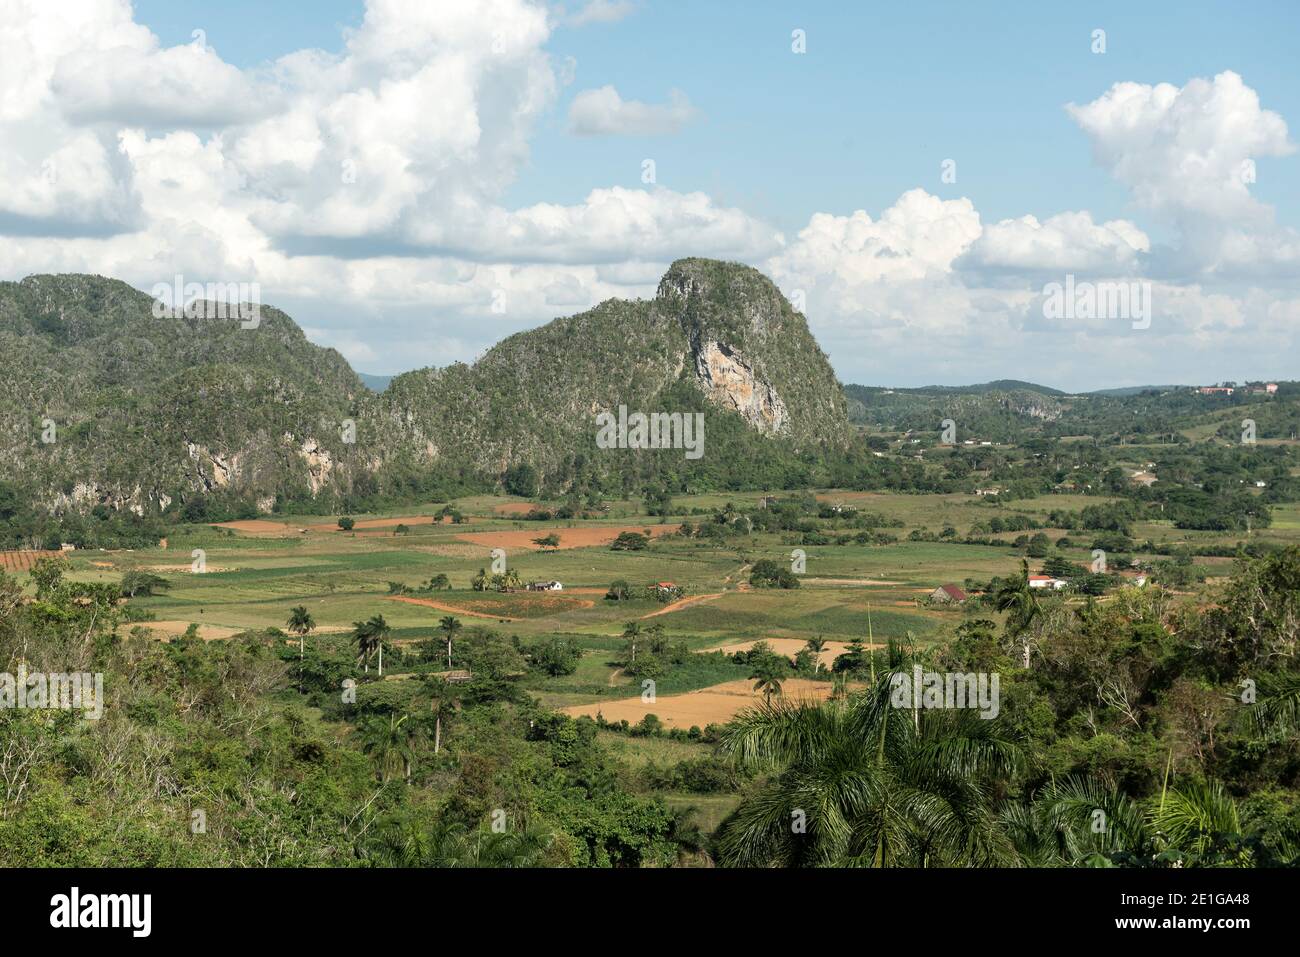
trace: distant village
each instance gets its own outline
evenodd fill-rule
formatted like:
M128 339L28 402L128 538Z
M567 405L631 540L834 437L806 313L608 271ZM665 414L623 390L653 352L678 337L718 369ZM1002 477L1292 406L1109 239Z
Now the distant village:
M1272 382L1266 383L1261 382L1249 383L1240 386L1233 382L1225 382L1217 385L1195 387L1193 391L1203 395L1217 395L1230 396L1238 393L1248 395L1272 395L1277 393L1278 385Z

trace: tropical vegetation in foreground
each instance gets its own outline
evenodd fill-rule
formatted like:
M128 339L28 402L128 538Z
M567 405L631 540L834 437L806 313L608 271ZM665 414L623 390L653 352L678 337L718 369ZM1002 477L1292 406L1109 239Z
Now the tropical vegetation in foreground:
M874 654L859 647L821 705L792 699L766 651L737 666L667 644L659 627L626 627L627 662L717 661L758 683L760 701L728 724L691 737L694 756L669 763L629 764L605 724L546 708L534 689L574 668L582 650L562 637L530 642L448 616L424 646L388 649L388 662L427 661L426 670L399 682L378 677L378 649L390 630L382 615L357 622L352 634L320 635L304 605L284 609L286 626L207 643L192 635L160 643L129 622L118 585L72 581L57 558L33 568L34 596L0 575L0 659L7 671L103 673L105 702L101 720L51 709L0 708L0 862L7 865L468 866L1284 866L1300 859L1300 548L1239 561L1232 578L1189 598L1157 586L1120 589L1104 601L1035 594L1014 575L995 593L1004 624L973 611L933 645L897 642ZM999 674L1001 699L996 719L973 710L896 706L890 681L918 665L939 672ZM686 802L664 800L664 791L697 796L739 793L739 800L716 827L703 827ZM470 679L456 684L438 676L451 662Z

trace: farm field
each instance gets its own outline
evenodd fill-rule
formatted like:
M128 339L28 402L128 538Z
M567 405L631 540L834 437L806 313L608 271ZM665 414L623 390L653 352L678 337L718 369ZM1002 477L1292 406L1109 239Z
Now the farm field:
M724 516L766 508L762 493L681 496L669 515L649 516L634 502L613 501L583 518L524 519L554 506L506 496L477 496L452 502L459 522L442 516L448 505L435 502L386 514L355 515L348 531L331 515L280 517L174 527L163 547L63 553L73 580L115 585L134 572L157 577L153 587L129 600L129 629L154 642L264 642L295 670L299 640L287 632L291 609L302 606L314 622L300 654L357 681L358 720L432 696L470 694L449 685L492 665L485 648L511 662L497 677L539 713L579 720L633 792L659 801L688 825L710 835L739 805L747 789L718 750L727 723L770 698L811 704L831 699L842 669L846 692L863 687L863 655L881 665L894 645L920 655L935 654L964 623L983 620L999 630L1006 616L987 603L931 604L929 594L946 583L976 594L988 581L1018 574L1027 549L1006 533L994 544L963 544L994 517L1029 516L1033 532L1047 538L1054 556L1086 567L1093 557L1088 535L1041 525L1049 511L1084 509L1110 499L1077 495L1039 496L999 507L974 495L842 492L818 490L819 534L808 538L754 526L723 535L696 532ZM1214 547L1231 535L1181 530L1162 522L1135 523L1134 540ZM1259 541L1300 542L1300 506L1282 505ZM383 662L358 655L357 628L380 615L385 627ZM309 695L306 720L322 734L337 734L328 694ZM1232 558L1201 556L1187 562L1189 575L1214 582L1232 572ZM752 578L760 565L795 571L798 588L769 587ZM839 514L865 514L887 535L861 537ZM763 684L759 663L776 660L784 671L775 686ZM610 546L626 531L646 536L643 547L618 550ZM30 591L25 569L40 553L11 559ZM563 586L553 591L527 590L526 583L557 581ZM450 662L446 650L448 620L457 628ZM1083 608L1085 596L1069 595L1065 607ZM542 653L557 655L556 666L538 666Z
M650 702L639 696L592 704L571 706L563 709L565 713L575 716L595 717L599 714L607 721L614 723L625 721L634 725L643 721L648 714L654 714L669 728L688 729L692 726L702 728L710 724L724 724L741 711L754 706L763 699L763 695L754 689L752 681L741 679L678 695L660 695ZM829 682L798 679L788 679L782 692L786 698L796 702L825 700L830 697L832 686Z
M34 563L43 557L52 557L60 554L59 552L46 550L17 549L0 551L0 570L11 572L22 572L29 571Z
M867 611L876 637L931 636L961 615L918 607L917 598L941 583L1014 571L1018 558L1008 550L915 541L886 546L807 547L807 585L794 591L748 588L745 570L759 557L788 562L791 549L769 533L748 536L741 547L682 539L674 534L681 521L548 521L503 521L498 517L521 502L483 497L456 503L472 524L492 524L500 530L465 532L450 524L410 526L416 509L393 516L357 516L354 531L343 532L322 517L226 523L216 526L192 526L170 536L167 549L70 553L74 577L111 582L130 569L148 569L164 578L169 588L132 604L157 618L235 629L282 627L288 607L306 603L321 629L340 629L378 612L399 629L434 628L446 613L502 625L524 635L560 632L614 636L633 617L661 626L669 634L718 644L771 638L798 639L821 635L838 641L867 638ZM477 571L491 567L493 548L505 548L507 564L523 581L560 579L565 590L552 594L473 592L469 586ZM667 606L651 601L609 602L602 596L615 579L641 586L669 580L682 590L682 599ZM650 530L654 542L644 551L613 552L607 545L622 531ZM438 573L448 576L448 590L390 595L392 581L413 589ZM876 496L901 516L927 513L911 496ZM561 549L542 552L531 541L553 533L560 537ZM681 520L709 498L683 498ZM201 549L206 572L192 571L187 557ZM399 520L413 530L410 534L392 534Z
M168 589L132 602L146 616L238 630L282 627L288 607L305 603L321 630L349 628L353 622L380 612L397 629L433 629L447 613L502 626L522 635L561 633L613 637L634 617L703 647L730 647L761 640L801 641L814 636L840 643L869 637L881 641L910 634L923 642L950 630L963 619L960 610L926 607L923 598L938 585L1014 573L1023 555L1014 548L905 540L908 532L984 520L996 509L973 496L817 492L819 501L854 503L902 524L892 530L900 540L890 545L803 545L806 566L801 589L749 589L746 571L760 558L788 564L793 548L779 534L757 533L723 543L682 538L675 533L683 521L699 522L702 509L756 503L761 494L683 496L668 520L640 515L633 503L611 502L609 517L592 520L521 521L517 516L535 503L485 495L456 502L466 524L433 523L434 505L389 516L357 516L354 531L343 532L325 515L186 526L169 537L167 549L68 552L74 578L110 582L132 569L146 569L166 579ZM475 573L491 567L493 548L502 548L521 581L559 579L564 591L551 594L476 592L469 588ZM638 597L626 602L606 601L604 593L618 579L638 587L669 580L681 590L681 599L666 605ZM1300 506L1278 506L1273 526L1258 534L1263 541L1300 541ZM1205 545L1222 537L1145 523L1134 530L1137 538ZM1035 513L1087 504L1089 497L1061 495L1016 502L1014 510ZM643 551L612 551L608 546L620 531L650 531L652 543ZM418 592L423 581L446 574L450 589ZM561 541L559 550L541 550L531 540L554 533ZM1077 562L1090 560L1086 546L1061 550ZM191 571L194 550L201 550L206 572ZM391 582L412 591L390 595ZM1198 559L1208 569L1227 560ZM393 534L399 523L410 533Z

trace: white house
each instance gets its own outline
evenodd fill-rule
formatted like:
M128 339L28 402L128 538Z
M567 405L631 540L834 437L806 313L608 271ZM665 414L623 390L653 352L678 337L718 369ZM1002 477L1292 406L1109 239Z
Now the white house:
M1060 579L1045 575L1031 575L1027 578L1030 588L1050 588L1054 590L1060 590L1066 587L1068 583L1065 579Z
M559 581L551 580L553 581L534 582L530 583L526 586L527 590L536 591L563 591L563 584Z

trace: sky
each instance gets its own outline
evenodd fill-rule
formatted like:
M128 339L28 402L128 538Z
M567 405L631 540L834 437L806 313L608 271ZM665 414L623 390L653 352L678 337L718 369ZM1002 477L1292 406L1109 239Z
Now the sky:
M317 343L339 349L359 371L385 374L473 359L502 337L613 298L650 297L671 260L692 255L738 260L764 271L804 314L842 381L899 386L1021 378L1075 391L1149 383L1295 378L1300 332L1300 165L1290 124L1300 118L1299 3L836 3L471 0L319 0L309 3L173 0L0 0L0 280L47 272L97 272L148 290L165 281L257 283L261 301L285 309ZM1118 291L1097 316L1052 299L1058 289Z

